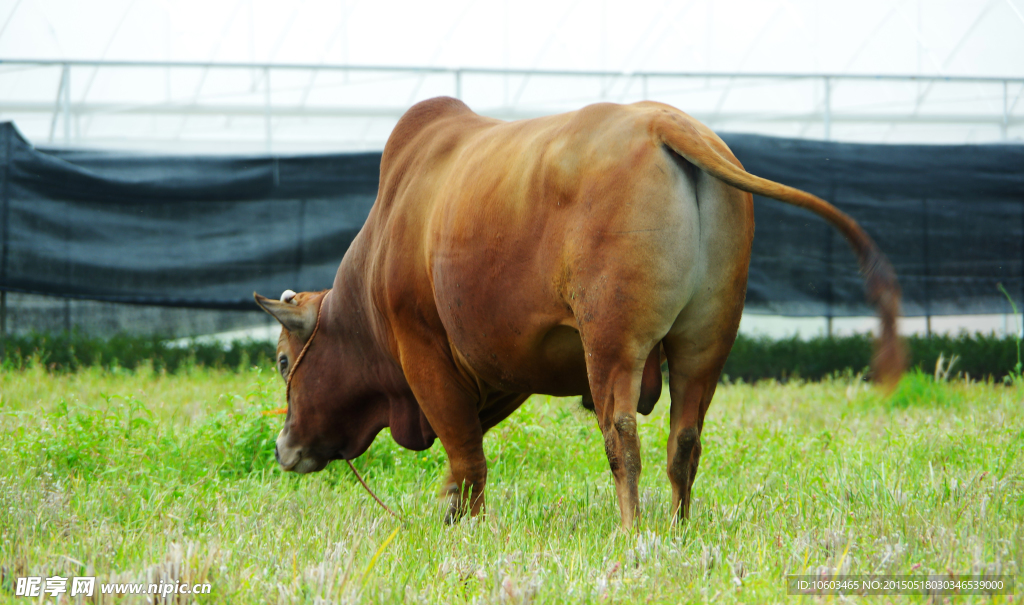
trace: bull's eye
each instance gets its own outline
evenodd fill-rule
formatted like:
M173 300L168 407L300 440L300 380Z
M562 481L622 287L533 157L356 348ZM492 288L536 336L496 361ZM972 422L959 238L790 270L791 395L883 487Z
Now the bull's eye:
M278 360L279 371L283 377L287 377L288 366L289 362L287 356L281 355Z

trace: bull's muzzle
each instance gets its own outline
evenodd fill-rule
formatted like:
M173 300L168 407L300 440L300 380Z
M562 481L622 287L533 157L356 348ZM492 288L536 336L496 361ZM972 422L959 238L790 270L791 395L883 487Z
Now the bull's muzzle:
M310 451L305 451L300 447L296 447L290 444L286 431L282 430L277 437L275 449L275 458L283 471L303 474L322 470L326 465L328 461L322 461L311 455Z

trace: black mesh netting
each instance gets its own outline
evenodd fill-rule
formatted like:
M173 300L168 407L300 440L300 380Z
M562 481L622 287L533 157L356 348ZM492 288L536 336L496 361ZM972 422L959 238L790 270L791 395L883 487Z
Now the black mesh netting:
M9 123L0 125L0 239L0 289L117 302L216 309L250 309L254 290L273 296L284 289L305 290L329 287L341 258L365 219L376 195L380 153L282 157L170 156L33 149ZM1007 312L1008 304L996 285L1001 282L1015 298L1024 294L1024 145L869 145L783 139L749 135L723 136L749 172L820 195L857 219L894 263L904 291L904 311L908 316ZM760 197L755 202L757 224L747 298L747 310L797 316L869 315L854 257L838 232L809 212Z

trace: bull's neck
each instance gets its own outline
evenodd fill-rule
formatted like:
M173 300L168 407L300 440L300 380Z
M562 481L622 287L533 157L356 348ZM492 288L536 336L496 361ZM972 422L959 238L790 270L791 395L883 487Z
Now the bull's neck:
M350 386L365 392L373 392L386 398L409 390L400 367L391 355L387 327L372 299L372 293L368 287L364 256L357 251L358 237L339 268L331 293L326 302L325 316L330 332L336 334L349 366L345 370L353 379L358 376L360 384Z

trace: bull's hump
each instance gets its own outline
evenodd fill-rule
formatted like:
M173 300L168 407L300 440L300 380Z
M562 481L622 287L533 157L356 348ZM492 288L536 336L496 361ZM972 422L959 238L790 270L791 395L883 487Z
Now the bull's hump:
M436 97L415 104L400 118L388 140L385 150L385 154L398 151L430 125L441 119L461 115L476 115L466 104L459 100L449 97Z
M473 111L464 103L461 100L450 97L443 96L425 100L415 104L403 115L402 121L424 122L428 123L438 118L454 114L466 113L475 115Z

